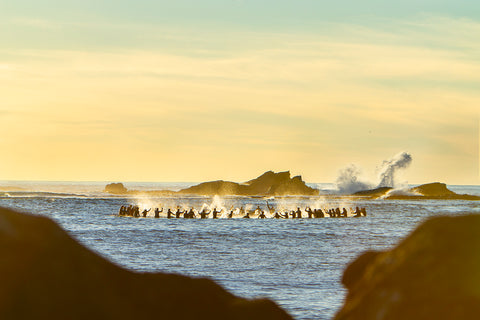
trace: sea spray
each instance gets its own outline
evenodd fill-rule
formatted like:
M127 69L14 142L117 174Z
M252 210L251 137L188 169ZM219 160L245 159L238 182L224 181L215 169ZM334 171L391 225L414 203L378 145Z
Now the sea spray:
M339 192L343 194L352 194L358 191L372 189L375 187L389 187L393 188L399 186L398 182L395 180L396 174L398 170L407 168L412 163L412 157L410 153L404 151L399 153L390 159L384 160L378 169L378 183L372 183L361 179L362 171L360 168L353 164L351 164L339 171L339 174L336 180L336 185Z
M360 168L351 163L350 165L339 171L339 174L336 180L336 184L338 189L340 193L345 194L349 194L354 193L358 191L365 190L372 188L373 186L372 184L359 180L359 176L361 172Z
M409 153L405 152L401 152L392 158L388 160L383 161L379 171L379 177L380 183L379 181L378 187L395 187L395 172L399 169L405 169L410 165L412 161L412 157Z

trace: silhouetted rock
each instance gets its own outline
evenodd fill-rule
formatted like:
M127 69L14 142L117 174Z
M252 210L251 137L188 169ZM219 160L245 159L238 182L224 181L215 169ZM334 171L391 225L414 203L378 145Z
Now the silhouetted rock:
M74 240L55 223L46 217L24 214L0 208L0 319L113 319L117 320L146 319L222 319L292 319L289 315L268 299L248 300L234 296L212 281L207 279L186 277L179 275L156 273L138 273L128 271L113 264L87 249Z
M479 196L470 195L466 194L458 194L448 189L445 183L434 182L434 183L424 184L410 189L407 191L411 194L395 194L387 195L387 199L401 200L404 199L421 199L444 200L480 200Z
M114 194L124 194L128 192L127 188L121 183L111 183L107 185L106 186L104 190L106 192Z
M358 258L346 268L342 281L349 291L344 305L335 318L336 320L363 319L415 320L426 319L476 319L480 313L480 238L477 233L480 228L480 215L470 215L459 217L439 217L431 219L423 224L392 250L383 252L368 252Z
M382 187L370 190L360 191L352 194L356 196L363 196L371 198L378 198L383 197L384 199L401 200L426 199L439 200L480 200L479 196L464 194L458 194L448 189L445 183L434 182L422 185L405 190L398 190L388 187Z
M377 188L368 190L364 190L356 192L352 195L362 196L366 196L375 198L383 196L393 189L394 188L388 187L381 187Z
M215 195L318 195L318 190L308 187L299 175L290 179L290 171L275 173L271 171L268 171L260 176L252 180L242 183L231 182L219 180L220 181L205 182L179 191L179 193L184 194Z
M456 195L456 193L448 189L445 183L434 182L434 183L425 184L412 188L411 191L422 194L424 196L441 196L439 197Z

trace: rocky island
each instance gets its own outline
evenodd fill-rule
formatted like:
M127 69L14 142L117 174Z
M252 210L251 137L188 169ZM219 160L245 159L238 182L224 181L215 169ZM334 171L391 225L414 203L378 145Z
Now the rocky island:
M272 171L268 171L256 178L242 183L233 182L220 180L201 183L188 188L177 191L164 190L152 191L141 191L128 190L120 183L113 183L106 186L105 191L114 194L138 194L161 195L172 195L176 194L185 195L204 195L208 196L217 195L230 195L253 196L272 196L295 195L318 195L319 191L306 185L301 176L295 176L291 179L289 171L281 172L276 173Z
M480 200L480 196L477 196L465 194L458 194L448 189L445 183L434 182L417 186L406 190L396 190L390 187L382 187L374 189L361 191L355 193L352 195L375 199L379 198L395 200L409 200L418 199L441 200Z

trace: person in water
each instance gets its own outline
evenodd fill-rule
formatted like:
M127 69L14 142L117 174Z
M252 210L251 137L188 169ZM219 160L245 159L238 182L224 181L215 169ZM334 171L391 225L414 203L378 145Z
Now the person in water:
M169 219L173 218L173 213L170 208L169 208L167 212L167 218ZM163 212L163 207L162 210Z
M223 209L222 209L219 211L218 212L216 207L215 207L212 213L212 217L213 219L217 219L217 215L223 211Z
M325 216L324 211L323 213L322 209L314 209L314 217L317 218L324 218Z
M311 218L313 217L314 213L310 207L306 207L305 210L305 211L308 215L308 218L312 219Z
M151 208L147 210L145 209L143 210L142 215L144 218L146 217L149 211L151 211Z
M300 208L298 206L297 209L295 213L296 213L296 218L300 219L301 217L302 219L302 213Z
M285 219L288 219L289 217L289 213L287 209L286 211L284 211L282 215L280 212L281 217Z
M138 218L139 216L140 218L140 213L139 208L140 207L136 206L134 208L134 217Z
M204 207L201 212L199 214L201 219L206 219L210 212L209 210L207 213L207 211Z
M155 214L155 218L159 218L160 217L160 213L163 212L163 207L160 211L158 207L157 207L154 212Z
M245 214L246 215L242 217L245 218L249 219L250 218L250 214L249 216L250 212L248 211L246 211Z
M267 207L269 211L270 214L273 215L275 211L275 208L274 207L269 205L268 200L266 200Z
M280 219L281 217L281 216L278 212L274 212L273 218L276 219Z
M354 216L355 218L363 216L362 215L362 213L359 207L357 205L355 212L354 211L355 215Z
M262 209L260 212L260 216L259 214L258 219L265 219L266 217L265 213Z
M341 217L341 213L340 208L337 207L335 210L335 216L337 217Z
M182 212L178 206L177 209L175 213L175 217L177 218L181 218L180 217L183 212L183 210Z
M346 208L343 208L342 213L342 217L346 217L344 218L348 217L348 214Z

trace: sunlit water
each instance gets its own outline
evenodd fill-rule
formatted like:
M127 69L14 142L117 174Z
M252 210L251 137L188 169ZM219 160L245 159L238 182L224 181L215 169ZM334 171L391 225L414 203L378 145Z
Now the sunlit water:
M174 208L178 205L199 208L205 204L224 205L227 209L231 206L265 206L265 198L229 197L212 199L208 197L178 197L130 198L109 196L101 191L106 183L17 183L1 182L0 205L51 217L83 244L122 266L136 271L157 271L212 278L233 293L245 297L270 297L297 319L331 319L342 304L346 292L341 283L342 273L346 265L362 252L370 249L381 250L390 248L428 217L442 215L460 215L468 213L480 213L480 201L418 201L352 200L317 197L313 198L293 197L270 199L269 203L278 207L292 208L318 205L322 208L339 206L354 207L358 205L367 208L368 216L364 218L332 219L297 219L293 220L259 219L165 219L120 217L116 215L121 205L136 204L146 207L160 205ZM180 188L189 184L133 184L126 187L138 189ZM480 186L448 186L452 191L480 195ZM322 189L330 189L330 185L318 185Z

